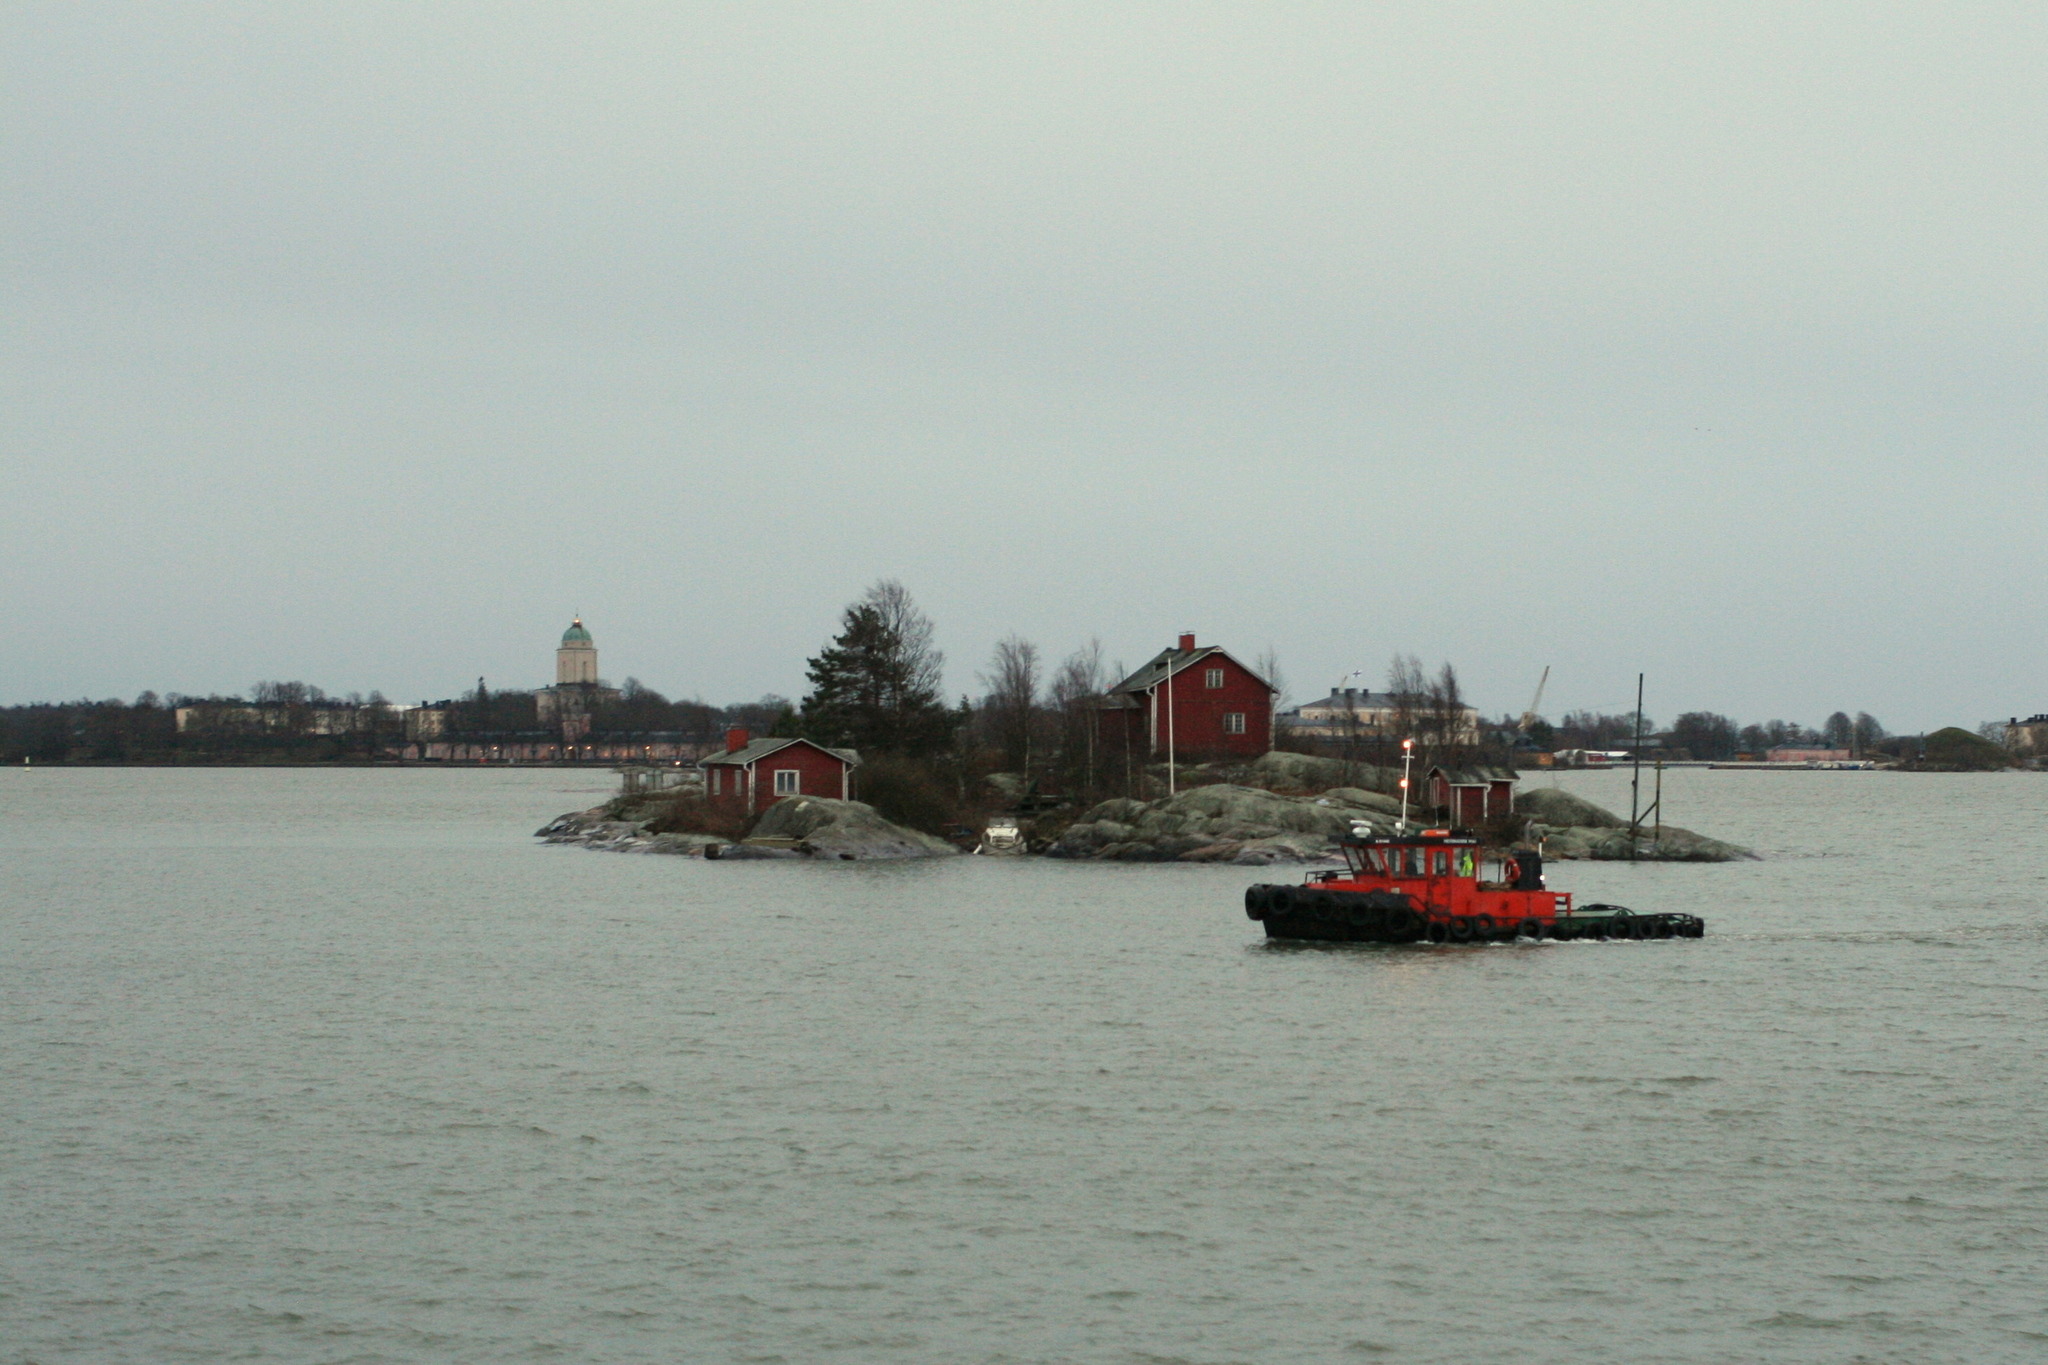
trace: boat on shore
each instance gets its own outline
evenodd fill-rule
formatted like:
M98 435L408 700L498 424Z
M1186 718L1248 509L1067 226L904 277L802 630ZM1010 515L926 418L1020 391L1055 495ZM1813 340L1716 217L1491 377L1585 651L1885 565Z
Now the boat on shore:
M1640 914L1621 906L1599 903L1578 906L1571 893L1549 891L1544 879L1542 854L1536 849L1488 850L1477 836L1447 829L1426 829L1417 834L1382 836L1361 832L1341 842L1346 868L1310 872L1301 886L1256 884L1245 892L1246 915L1264 925L1268 938L1317 941L1398 943L1476 943L1524 938L1630 940L1704 936L1704 920L1692 915L1669 913Z

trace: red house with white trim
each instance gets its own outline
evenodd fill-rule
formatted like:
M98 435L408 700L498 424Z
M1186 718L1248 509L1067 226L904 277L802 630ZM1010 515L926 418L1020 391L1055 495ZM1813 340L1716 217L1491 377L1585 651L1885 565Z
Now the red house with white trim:
M1110 690L1100 702L1096 713L1099 737L1107 739L1113 734L1139 752L1186 761L1232 757L1254 758L1271 750L1273 686L1218 646L1199 647L1190 632Z
M751 816L785 797L798 795L850 799L850 771L860 763L855 750L827 748L805 739L779 738L752 740L746 728L728 730L725 752L700 760L699 766L704 772L706 797L710 802Z

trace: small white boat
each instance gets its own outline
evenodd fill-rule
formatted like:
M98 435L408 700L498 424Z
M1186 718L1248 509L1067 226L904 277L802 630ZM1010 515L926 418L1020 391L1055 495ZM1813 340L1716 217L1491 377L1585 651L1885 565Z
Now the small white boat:
M1005 815L992 818L985 827L975 853L990 855L1017 855L1027 852L1027 840L1020 821L1014 816Z

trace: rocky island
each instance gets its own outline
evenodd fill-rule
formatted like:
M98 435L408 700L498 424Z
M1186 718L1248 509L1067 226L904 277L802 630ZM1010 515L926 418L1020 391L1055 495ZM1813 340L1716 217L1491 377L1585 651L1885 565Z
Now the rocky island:
M1052 857L1131 862L1206 862L1250 866L1334 859L1341 840L1359 827L1390 834L1401 815L1396 773L1386 768L1274 751L1248 763L1187 769L1181 774L1186 789L1154 800L1110 799L1079 812L1046 812L1031 822L1032 850ZM726 858L796 858L849 861L952 856L964 849L942 837L889 821L870 804L805 795L776 802L753 821L721 827L694 795L669 791L620 795L593 809L564 815L535 832L544 841L614 851ZM1488 833L1502 840L1539 844L1551 859L1727 861L1756 857L1747 849L1670 825L1630 838L1626 819L1562 790L1537 788L1517 794L1515 815ZM1410 808L1410 825L1426 823L1421 811Z

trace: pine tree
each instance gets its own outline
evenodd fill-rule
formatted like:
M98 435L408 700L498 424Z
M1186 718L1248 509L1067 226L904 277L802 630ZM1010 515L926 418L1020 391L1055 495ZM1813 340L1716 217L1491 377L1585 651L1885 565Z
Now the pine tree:
M932 627L899 582L884 579L846 609L840 633L820 655L809 660L807 674L813 690L805 697L800 722L804 736L822 744L852 747L866 753L929 757L951 746L956 717L939 697L944 656L931 644Z

